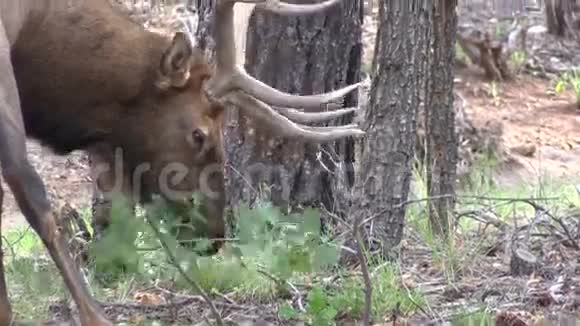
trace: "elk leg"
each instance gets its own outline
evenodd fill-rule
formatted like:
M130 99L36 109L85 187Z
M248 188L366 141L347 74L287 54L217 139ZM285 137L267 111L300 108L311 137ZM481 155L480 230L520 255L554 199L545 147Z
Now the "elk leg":
M7 290L4 273L3 256L2 246L1 223L2 217L3 195L3 190L0 184L0 326L6 326L10 325L12 317L12 313L8 296Z
M14 167L6 166L7 157L2 157L3 169L3 174L12 191L21 210L34 230L39 235L60 272L79 309L82 326L105 325L113 325L105 319L100 308L89 292L81 277L76 265L73 261L62 233L54 215L52 214L50 204L47 198L43 182L38 174L25 157L21 157L20 166ZM6 142L0 140L0 153L5 148Z
M105 317L84 283L67 247L65 240L59 230L55 216L52 215L50 206L43 181L27 159L26 146L26 136L14 74L10 59L10 48L3 25L0 19L0 162L3 175L12 192L21 211L42 240L59 270L79 309L82 326L93 326L112 325Z

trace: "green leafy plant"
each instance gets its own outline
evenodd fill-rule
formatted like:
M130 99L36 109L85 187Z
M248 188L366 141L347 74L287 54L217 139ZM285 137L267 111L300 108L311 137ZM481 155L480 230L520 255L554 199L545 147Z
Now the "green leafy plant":
M490 96L493 100L495 106L499 106L501 99L500 93L500 89L498 84L495 80L490 83L489 83L487 88L488 96Z
M297 310L287 303L281 306L278 311L279 317L284 320L296 320L303 321L310 325L334 325L337 318L346 318L358 320L363 317L364 305L364 290L362 278L358 277L345 277L340 283L325 287L318 285L312 288L307 294L307 303L303 312ZM397 310L403 315L409 314L425 304L425 299L416 291L405 288L402 284L398 269L391 264L383 262L371 275L373 287L372 308L372 318L377 321L383 319L391 314L393 310Z
M512 70L516 72L517 73L519 73L524 66L527 60L527 55L525 51L515 51L511 54L510 59L510 63Z
M247 205L240 207L237 229L237 235L238 241L232 245L232 251L238 258L249 257L255 257L268 272L283 280L288 279L295 273L307 273L319 271L334 264L338 259L338 251L337 246L320 238L321 220L319 212L313 209L305 209L303 213L283 214L279 208L267 204L250 210Z
M104 283L108 283L114 280L118 280L121 275L125 273L138 274L144 273L144 265L143 256L138 250L137 241L139 237L145 230L146 225L139 219L135 218L134 214L131 210L127 202L120 198L116 198L112 203L110 224L103 236L100 240L92 243L89 249L89 253L97 274Z
M320 287L314 287L308 294L308 304L306 305L304 313L297 311L290 305L286 303L279 308L279 317L283 320L298 320L303 321L313 326L329 326L334 325L334 319L339 314L332 301L334 299Z
M320 213L313 209L307 209L300 213L283 214L281 210L267 203L254 209L244 205L238 211L236 241L228 242L221 254L213 257L202 257L196 254L199 246L207 246L210 239L196 238L196 247L183 244L183 235L177 234L175 230L183 227L183 218L187 216L191 220L203 218L194 208L190 211L180 208L170 207L161 201L155 201L144 211L133 212L124 200L118 198L113 201L110 226L101 239L92 245L89 251L98 278L108 285L120 280L125 275L132 275L143 281L152 281L159 278L172 278L178 287L187 287L189 283L176 268L175 259L191 279L195 279L205 290L217 289L228 290L253 286L247 291L254 293L258 287L265 294L272 293L272 287L263 286L267 283L272 284L276 280L280 291L286 287L285 282L297 274L317 272L336 263L338 256L338 247L320 237L321 225ZM194 237L195 232L193 225L187 225L193 229L187 233L187 237ZM170 258L160 242L160 237L174 259ZM152 225L159 231L154 232Z
M576 97L576 103L580 109L580 71L576 70L572 70L574 71L564 73L556 82L555 89L556 93L560 94L565 91L569 88L573 91Z
M311 325L316 326L334 325L334 319L338 313L337 309L332 305L331 299L320 287L316 287L310 291L308 298L308 304L306 308L307 315L309 316L308 320Z
M123 276L130 275L144 281L150 281L163 276L177 277L177 273L162 245L161 240L166 244L172 255L178 258L179 262L189 266L194 265L198 257L194 248L181 245L176 237L175 230L184 214L193 214L195 213L170 208L162 200L157 199L145 209L134 210L122 196L113 199L109 226L103 234L102 238L90 244L89 253L97 278L107 284L121 280ZM153 230L152 225L159 231ZM198 209L194 207L192 211ZM152 224L147 222L152 220Z

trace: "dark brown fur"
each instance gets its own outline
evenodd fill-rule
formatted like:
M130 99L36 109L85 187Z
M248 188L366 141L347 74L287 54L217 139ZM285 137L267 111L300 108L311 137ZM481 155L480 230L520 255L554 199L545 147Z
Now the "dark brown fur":
M157 180L163 168L172 161L182 163L190 169L186 178L172 187L192 193L199 189L199 173L205 166L221 163L220 143L221 109L209 103L201 90L202 82L210 76L211 70L199 54L193 54L194 61L191 67L189 81L182 87L161 88L157 86L163 61L172 40L151 32L144 31L142 27L130 21L121 13L114 12L100 0L88 0L88 4L81 10L51 13L43 20L30 20L24 27L12 51L12 59L21 99L26 131L28 135L39 140L61 154L99 146L104 163L111 164L113 149L122 148L124 177L106 172L98 177L100 188L106 191L117 178L124 178L123 190L126 194L136 187L131 178L137 166L147 162L151 167L140 180L137 202L148 201L154 193L162 193ZM208 200L209 219L212 225L209 236L223 237L222 209L223 196L215 200ZM204 143L198 149L187 140L195 130L202 130L205 135ZM223 186L219 176L212 181L213 189L221 190Z

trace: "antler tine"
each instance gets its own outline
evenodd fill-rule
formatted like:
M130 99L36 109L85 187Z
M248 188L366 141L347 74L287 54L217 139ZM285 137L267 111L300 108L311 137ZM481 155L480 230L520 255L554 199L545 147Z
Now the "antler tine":
M274 110L266 104L240 91L236 91L229 94L226 100L231 103L242 109L245 113L254 118L265 122L269 125L277 127L276 133L282 136L289 137L318 142L327 142L336 140L351 136L359 136L364 135L364 132L353 125L334 127L318 127L300 126Z
M266 0L264 1L258 1L261 2L255 6L259 8L271 12L287 16L290 15L299 15L310 14L320 12L325 10L337 4L343 0L330 0L320 3L305 5L296 4L292 4L284 2L277 0Z
M276 111L294 121L300 123L317 123L331 120L356 111L359 109L357 108L348 108L325 112L318 112L314 113L308 112L302 112L295 109L287 108L276 108Z
M234 38L235 33L234 24L234 4L239 3L253 4L265 10L281 14L296 15L319 12L338 4L341 0L328 0L321 3L300 5L289 4L278 0L218 0L216 7L216 23L214 37L216 44L216 52L217 70L212 86L215 95L220 95L227 91L234 89L241 89L273 106L282 107L297 107L315 110L324 105L343 98L347 94L360 87L360 83L327 93L303 96L291 94L277 90L247 74L242 67L237 66L236 57L236 46Z
M214 36L216 45L217 74L222 74L233 73L236 62L236 53L234 36L235 34L234 26L233 9L236 1L232 0L218 0L216 5L215 18L216 23ZM242 0L238 2L254 3L257 1L247 0Z
M281 107L285 107L302 108L312 110L317 110L327 104L341 100L344 96L360 87L362 83L357 83L331 92L313 95L295 95L280 91L254 78L248 74L239 67L235 67L236 73L233 77L232 86L243 90L249 94L263 101L272 106Z
M235 55L234 29L233 8L236 3L254 4L260 8L272 12L285 15L298 15L316 13L324 10L337 4L343 0L328 0L322 3L306 5L295 5L282 2L278 0L218 0L216 7L216 19L217 23L215 36L218 66L223 70L232 70L236 64Z
M360 83L354 84L341 89L326 93L314 95L295 95L280 91L262 82L251 76L240 66L232 66L232 78L229 87L240 89L274 107L283 107L302 108L310 110L320 110L324 105L341 100L344 96L360 87ZM284 15L298 15L316 13L327 9L338 4L341 0L329 0L315 4L304 4L300 5L290 4L277 0L243 0L240 2L247 2L256 3L256 7L260 8L264 10Z
M243 68L236 63L236 51L234 21L234 4L239 3L253 4L262 9L280 14L291 15L298 15L319 12L337 4L342 0L327 0L321 3L304 5L295 5L282 2L278 0L217 0L214 37L216 44L216 72L206 86L206 92L209 97L217 101L224 100L234 104L250 115L265 121L278 128L282 135L300 138L307 140L322 142L353 136L364 135L363 131L352 126L334 127L311 127L301 126L290 120L291 119L301 122L317 122L326 121L354 111L354 109L343 109L332 112L316 112L304 113L289 108L301 108L313 110L320 110L329 104L341 100L345 95L360 87L360 83L322 94L301 96L283 92L269 86L246 73ZM274 110L271 106L286 108L280 110L282 114Z

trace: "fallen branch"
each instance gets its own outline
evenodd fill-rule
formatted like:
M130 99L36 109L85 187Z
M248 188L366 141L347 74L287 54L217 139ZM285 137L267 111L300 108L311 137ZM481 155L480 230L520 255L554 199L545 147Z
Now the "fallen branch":
M421 198L417 199L408 200L388 208L386 208L366 218L360 225L364 225L385 213L391 209L398 209L408 205L417 204L435 200L444 199L448 199L454 197L457 199L471 199L491 201L504 201L510 203L517 202L540 201L557 200L561 198L559 197L518 198L510 197L494 197L471 195L454 195L445 194L441 195Z
M533 201L524 201L533 207L535 209L540 212L544 214L553 220L559 225L569 241L570 245L576 250L580 250L580 246L577 242L575 238L561 218L558 218L549 212L549 210Z

